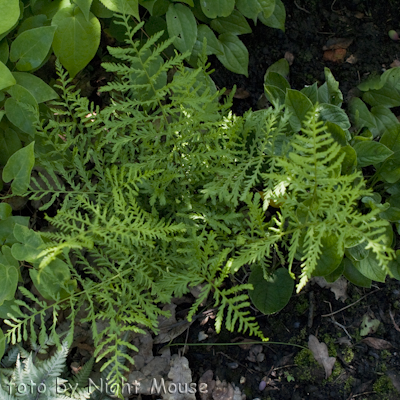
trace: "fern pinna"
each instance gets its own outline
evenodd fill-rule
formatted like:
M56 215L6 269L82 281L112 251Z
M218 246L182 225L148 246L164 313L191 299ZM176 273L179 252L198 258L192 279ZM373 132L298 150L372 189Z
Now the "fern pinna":
M343 155L318 118L316 110L308 115L301 133L293 132L288 123L289 113L281 108L246 113L242 118L229 113L233 92L222 105L208 71L204 55L198 69L189 69L182 64L187 54L177 54L168 61L163 61L162 52L171 44L171 40L155 45L161 34L157 34L144 44L133 38L143 24L131 28L126 17L122 15L120 23L127 29L127 48L109 48L116 62L104 64L105 69L116 74L117 79L101 90L111 94L111 104L101 110L92 106L76 92L59 65L61 100L54 104L54 114L46 124L38 120L35 141L37 175L32 176L29 195L47 210L56 200L60 204L56 216L48 218L55 231L40 233L47 243L21 228L21 237L31 237L38 248L30 259L36 284L43 289L52 269L59 271L63 278L58 291L47 291L48 305L21 287L22 294L38 305L38 311L22 300L17 300L8 322L10 329L5 336L15 342L30 335L35 336L33 321L39 315L42 332L46 329L44 314L47 309L53 312L52 332L56 334L57 315L60 309L70 308L71 340L75 318L91 326L97 360L106 359L103 368L118 380L127 368L120 361L122 357L133 364L132 356L118 349L136 350L124 332L157 331L157 318L164 313L160 305L185 294L194 286L202 284L201 293L189 312L189 320L212 293L217 308L216 325L218 333L223 325L231 332L235 329L265 338L248 309L250 284L227 285L227 279L240 269L254 263L261 264L266 277L271 271L271 256L276 253L283 262L284 255L294 278L294 260L301 262L299 291L317 270L323 252L332 247L343 257L344 248L364 243L372 249L383 269L391 253L385 244L385 223L379 220L375 210L361 216L354 205L367 192L359 173L341 174ZM270 219L265 212L272 200L281 207ZM16 313L16 306L25 306L30 314Z

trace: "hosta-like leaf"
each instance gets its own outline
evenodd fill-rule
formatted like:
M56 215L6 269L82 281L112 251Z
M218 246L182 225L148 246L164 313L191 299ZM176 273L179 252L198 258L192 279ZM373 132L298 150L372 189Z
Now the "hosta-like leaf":
M0 0L0 34L4 33L11 29L17 22L20 15L20 11L19 0Z
M222 64L229 70L236 73L241 74L248 76L248 66L249 58L248 51L244 44L237 36L230 33L226 33L219 36L219 40L223 47L223 55L217 55L217 57Z

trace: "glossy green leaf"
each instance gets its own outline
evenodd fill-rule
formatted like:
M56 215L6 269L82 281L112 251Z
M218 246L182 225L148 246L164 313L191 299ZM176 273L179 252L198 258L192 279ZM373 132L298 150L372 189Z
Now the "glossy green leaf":
M27 227L17 224L16 224L14 228L14 237L20 242L13 244L11 249L12 255L16 260L21 261L25 261L33 263L38 261L37 257L43 250L38 248L43 245L43 241L40 234Z
M197 23L192 11L187 6L180 4L171 4L168 9L166 16L168 31L170 37L176 37L174 41L174 45L181 53L190 52L195 44L197 36Z
M264 91L265 95L268 100L273 106L277 108L282 105L285 104L285 93L283 90L276 86L272 85L264 85Z
M20 9L19 0L0 0L0 16L1 14L0 23L0 34L4 33L11 29L17 22L19 18L20 14Z
M279 74L286 78L289 74L289 64L287 60L283 58L277 61L268 67L266 73L264 77L264 81L265 80L268 73L270 72L274 72Z
M311 110L313 106L311 102L307 96L300 92L296 90L288 89L285 96L285 104L288 110L292 114L289 120L290 124L295 131L299 131L301 127L302 122L305 118L307 113Z
M214 19L218 17L228 17L232 12L234 8L235 4L235 0L200 0L201 9L205 15L209 18Z
M12 207L7 203L4 202L0 203L0 220L3 220L11 216L12 214Z
M219 55L223 55L223 48L221 42L217 38L214 33L207 25L202 24L198 25L196 42L193 48L192 55L196 56L202 52L203 43L204 37L207 42L206 51L206 55L210 55L212 54Z
M390 109L383 106L376 106L371 108L371 113L374 118L376 124L376 128L371 127L371 132L373 133L373 137L381 136L384 132L393 128L400 124L399 120L397 118Z
M383 106L391 108L396 107L400 105L400 94L398 90L392 87L384 86L383 88L378 90L366 92L363 94L362 98L364 101L372 106Z
M8 160L11 156L13 154L21 148L22 146L20 139L17 133L11 128L8 128L4 131L0 130L0 165L5 166Z
M346 255L352 260L355 261L360 261L368 257L370 253L370 249L366 249L367 242L362 242L345 250Z
M54 259L49 265L39 272L37 269L29 269L30 276L36 288L45 299L54 300L59 296L62 298L66 296L65 289L71 279L70 271L68 265L60 259Z
M312 273L313 276L325 276L330 274L337 269L341 262L343 258L344 253L343 249L338 249L337 243L338 241L336 236L332 235L332 236L322 238L321 243L322 244L320 257L319 258L315 269Z
M70 0L53 0L49 2L49 0L36 0L33 5L31 0L31 7L34 14L45 14L50 21L53 18L57 12L63 8L69 7L72 5Z
M280 74L276 72L270 71L268 71L265 76L264 79L264 83L267 85L271 85L277 87L283 91L285 93L286 89L290 89L290 86L288 81Z
M238 37L230 33L226 33L219 36L218 40L219 40L223 47L223 55L217 55L218 60L229 70L236 73L245 75L247 78L248 74L248 70L249 56L248 51L244 44Z
M0 61L0 90L7 88L15 84L16 82L12 74L5 64L4 63Z
M36 28L42 27L48 25L50 25L50 21L45 14L38 14L40 15L35 15L26 19L19 25L18 34L19 35L25 31L27 31Z
M349 259L346 258L343 260L344 264L344 269L343 274L349 282L361 287L370 288L371 286L372 280L363 275L353 264Z
M89 21L90 15L90 9L92 4L92 0L73 0L73 1L80 9L85 17L87 21Z
M189 5L190 7L194 7L194 3L193 0L173 0L171 1L185 3Z
M17 83L22 86L30 92L35 99L37 103L40 103L52 100L58 98L57 93L48 85L41 79L33 74L21 72L14 72L13 75Z
M350 129L351 125L348 117L344 110L339 107L332 104L324 103L320 103L317 109L320 114L321 120L325 121L329 121L334 123L341 127L344 130Z
M38 105L33 95L21 85L15 84L7 92L12 96L5 101L5 108L7 119L24 132L33 135L35 132L34 123L37 121Z
M6 340L3 332L0 328L0 361L3 357L5 352Z
M146 1L141 3L142 6L147 9L152 17L164 16L167 12L171 2L167 0L154 0L150 1Z
M3 220L0 220L0 245L11 245L19 241L14 237L14 233L13 233L15 225L19 224L27 227L29 223L29 217L11 216Z
M372 280L379 282L385 282L386 275L386 271L380 266L374 254L375 253L370 252L369 256L362 260L358 261L353 261L353 264L358 271L363 275Z
M236 7L240 13L241 12L246 18L252 19L256 24L257 18L257 17L263 10L261 5L259 1L257 0L236 0ZM274 11L272 10L271 14Z
M342 153L345 153L345 158L343 159L341 173L344 174L350 174L354 172L356 168L357 162L357 156L355 151L352 146L348 145L345 146L340 149L339 157Z
M100 0L93 0L91 11L96 17L101 18L109 18L113 17L114 13L114 12L110 10L102 4Z
M291 277L287 269L283 268L278 268L266 281L263 275L263 271L261 267L255 264L252 269L248 282L253 285L254 290L249 292L249 296L256 308L265 314L272 314L277 312L284 308L289 301L292 295L294 286L294 281Z
M0 305L6 300L11 300L14 298L18 283L18 271L15 266L7 265L0 264L0 277L1 275L0 284Z
M360 129L364 127L372 128L376 127L376 122L374 117L365 104L362 100L354 96L349 102L348 107L350 120L352 121L356 129Z
M334 271L329 274L324 276L324 278L328 283L332 283L334 282L341 277L344 271L344 265L343 258L340 264Z
M339 126L336 124L330 121L326 121L325 123L327 132L329 132L334 140L339 144L342 146L346 146L347 145L346 134L344 130Z
M0 42L0 62L3 62L1 63L6 64L8 60L9 54L9 48L8 43L6 39L5 39Z
M27 146L19 150L11 156L8 160L6 165L3 170L2 178L4 182L9 182L13 180L11 187L15 195L24 195L27 190L29 185L32 168L33 168L35 159L34 154L34 141Z
M57 27L54 37L53 44L53 48L56 55L59 59L61 63L68 71L72 78L89 63L96 53L100 42L100 36L101 30L99 21L91 12L89 16L89 21L86 20L82 12L79 8L71 6L62 9L53 17L52 24Z
M359 142L354 145L354 148L357 154L357 161L359 167L365 167L371 165L376 165L376 164L384 161L394 153L381 143L374 141L365 141L363 142Z
M391 261L389 263L388 267L391 274L395 279L400 280L400 250L396 250L396 257Z
M384 145L395 153L386 160L379 170L380 174L385 181L389 183L393 183L397 182L400 178L400 124L390 129L384 133L380 141L380 143Z
M140 20L138 0L100 0L105 7L112 11L117 12L121 14L125 14L134 16L137 20Z
M51 47L56 28L53 26L45 26L43 27L35 28L22 33L11 43L10 60L17 63L16 66L19 71L29 71L38 67L39 67L46 57Z
M316 82L313 83L315 84L308 86L305 87L300 91L304 94L310 99L313 104L316 104L318 100L318 86Z
M211 28L221 34L224 33L231 33L237 35L245 34L253 32L245 17L237 10L233 10L233 12L227 17L221 17L214 19L211 23Z
M325 67L324 69L325 79L327 86L329 99L328 103L335 105L339 107L342 105L343 100L343 96L340 90L339 89L339 82L336 81L334 77L329 68Z
M265 3L265 7L263 7L263 12L259 14L258 19L265 25L269 27L279 29L285 32L285 28L286 12L284 4L281 0L275 0L275 4L273 7L273 11L271 15L267 16L272 8L273 2L267 0L264 2L260 2L261 4Z

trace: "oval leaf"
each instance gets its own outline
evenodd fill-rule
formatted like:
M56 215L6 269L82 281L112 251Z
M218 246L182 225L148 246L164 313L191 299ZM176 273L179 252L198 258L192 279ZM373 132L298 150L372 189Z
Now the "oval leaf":
M22 147L20 139L16 132L12 128L8 128L4 131L0 131L0 150L1 148L0 157L0 165L4 166L12 155Z
M267 16L269 14L271 7L266 7L264 12L264 6L263 11L258 17L263 24L269 27L274 28L281 29L284 33L285 29L285 25L286 13L285 7L281 0L275 0L275 5L273 9L273 13L271 15ZM271 3L271 1L267 1L267 3Z
M394 153L381 143L373 141L361 141L363 142L358 142L354 145L354 149L357 154L357 162L359 167L365 167L370 165L374 165L384 161Z
M9 182L13 180L11 187L15 195L24 195L28 188L30 180L31 172L34 165L35 160L34 153L34 141L27 146L19 150L12 155L8 160L6 165L3 170L2 176L3 182Z
M230 33L226 33L219 36L219 40L223 47L223 55L217 55L217 57L222 64L229 70L236 73L246 75L244 76L248 77L248 69L249 57L248 50L240 39L236 36Z
M16 81L9 69L8 69L6 65L5 65L0 60L0 90L4 89L13 85L15 85Z
M232 12L234 8L235 4L235 0L200 0L201 8L204 14L209 18L214 19L218 17L228 17Z
M289 120L290 124L295 131L300 131L302 122L304 120L306 115L313 107L312 103L307 96L300 92L292 89L287 89L286 93L285 102L286 108L291 112L291 116Z
M96 53L100 42L100 36L101 30L99 20L91 13L90 13L88 22L85 18L81 10L72 6L59 10L52 20L52 25L57 26L54 37L53 44L53 48L56 55L59 59L61 63L68 71L72 78L89 63Z
M110 10L116 12L123 14L126 14L134 16L137 20L140 20L138 4L138 0L100 0L103 5Z
M0 264L0 277L1 275L0 284L0 305L6 300L11 300L14 298L18 283L18 271L15 266L7 265Z
M53 26L44 26L42 27L36 28L25 31L16 38L11 45L10 58L11 62L17 62L16 66L19 71L29 71L38 67L39 67L46 57L50 49L56 28Z
M291 297L294 286L294 281L291 277L287 269L283 268L278 269L266 280L264 279L262 267L256 265L253 268L249 278L249 283L253 285L254 290L249 292L249 297L257 308L258 309L265 314L271 314L280 311L287 304Z
M15 72L13 75L17 83L29 91L35 99L37 103L40 103L52 100L58 98L58 96L56 92L40 78L30 73L19 72Z
M231 33L237 35L245 34L253 32L245 17L238 11L234 10L228 17L222 17L215 19L211 22L211 28L220 33Z
M168 32L170 37L176 37L174 41L174 45L181 53L190 52L195 44L197 36L197 25L196 20L192 12L188 7L181 4L171 4L168 9L166 17Z
M0 16L1 14L0 23L0 34L4 33L11 29L18 21L20 15L20 11L19 0L0 0Z

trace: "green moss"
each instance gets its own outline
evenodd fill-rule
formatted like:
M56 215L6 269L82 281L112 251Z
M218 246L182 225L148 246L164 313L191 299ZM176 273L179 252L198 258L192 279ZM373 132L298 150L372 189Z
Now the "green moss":
M349 347L345 349L343 353L343 358L346 363L351 363L354 357L354 352L352 348Z
M390 378L385 375L383 375L375 382L373 386L373 390L379 394L388 396L397 392L393 385L390 379ZM389 397L381 396L380 397L382 400L387 399L389 399Z
M353 376L349 376L345 382L344 385L344 389L346 393L352 392L351 391L354 385L355 379Z

